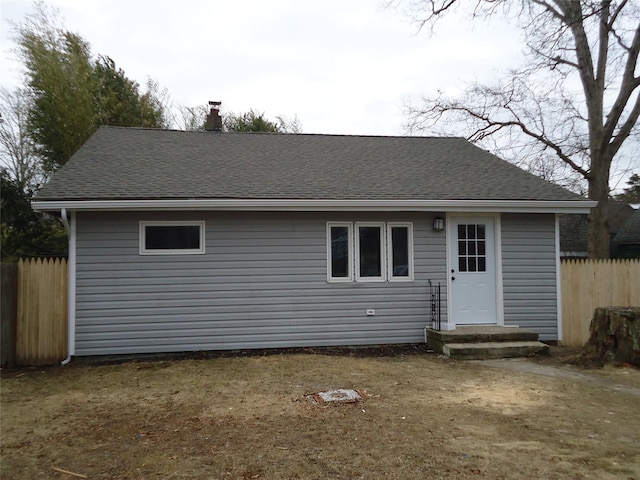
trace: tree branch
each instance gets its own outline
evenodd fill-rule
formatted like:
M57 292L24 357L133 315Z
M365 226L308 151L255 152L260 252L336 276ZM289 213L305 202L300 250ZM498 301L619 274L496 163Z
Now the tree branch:
M611 156L613 157L619 150L626 139L630 134L632 129L637 123L640 116L640 95L638 95L634 106L628 118L620 128L617 134L613 137L613 141L610 144Z
M564 15L556 9L546 1L540 0L532 0L534 4L536 4L542 7L556 18L564 23Z
M610 31L613 31L613 26L615 23L618 17L628 2L628 0L622 0L618 6L610 17L608 24Z
M633 41L629 50L629 53L623 74L622 83L616 99L607 117L606 123L604 125L604 135L607 139L612 136L626 106L634 90L640 86L640 77L634 77L638 58L640 51L640 24L636 29ZM621 136L619 131L616 141Z
M440 117L447 112L459 112L483 122L486 126L478 128L467 137L468 140L474 142L494 134L501 129L514 127L519 129L524 134L554 151L558 157L586 179L589 179L589 172L575 162L563 151L562 147L550 139L542 133L537 133L530 129L525 124L515 113L505 105L505 107L513 115L516 120L499 121L490 118L490 116L476 111L470 108L457 104L443 105L435 106L439 111L431 111Z
M603 7L600 14L598 45L599 44L595 79L596 85L599 91L603 91L604 88L607 64L607 60L609 52L609 10L610 2L606 0L602 2Z
M431 12L430 16L433 17L440 15L445 12L457 2L457 0L445 0L441 3L439 7L436 7L436 3L435 0L431 0Z

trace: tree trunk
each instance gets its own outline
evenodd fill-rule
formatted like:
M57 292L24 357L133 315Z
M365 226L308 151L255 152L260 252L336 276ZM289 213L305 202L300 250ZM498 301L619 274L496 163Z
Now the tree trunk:
M640 307L597 307L595 311L590 326L590 337L583 351L583 358L603 364L609 362L619 364L628 363L640 368Z
M596 259L608 259L610 255L609 242L609 235L607 225L607 199L598 201L598 205L592 209L589 218L588 246L589 254L589 258Z
M608 229L607 206L609 195L608 181L609 179L610 162L602 154L592 153L591 164L591 168L588 179L589 183L589 199L597 201L598 205L592 209L589 218L588 243L589 257L596 259L608 259L610 255L609 245L610 241Z

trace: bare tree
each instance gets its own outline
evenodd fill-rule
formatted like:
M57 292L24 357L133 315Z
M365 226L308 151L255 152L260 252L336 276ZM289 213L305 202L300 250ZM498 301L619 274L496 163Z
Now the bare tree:
M23 89L10 91L1 86L0 91L0 111L2 115L2 121L0 125L0 160L1 168L6 171L9 177L19 189L25 192L35 191L46 178L41 159L36 150L35 145L29 134L27 126L27 118L30 107L30 98L27 91Z
M204 130L207 116L209 112L209 110L206 105L199 105L192 107L181 105L179 105L173 108L173 126L180 130L191 131Z
M586 181L589 198L598 202L598 206L591 212L589 226L589 252L593 258L607 258L609 254L606 205L608 199L612 162L623 153L622 145L639 136L638 120L640 113L640 76L637 72L637 62L640 49L640 6L637 0L497 0L476 0L470 4L474 16L504 15L518 20L525 36L524 66L509 71L504 79L495 85L472 83L460 98L450 98L442 94L434 99L424 99L423 105L408 108L410 129L462 134L471 141L494 147L502 153L527 163L531 159L548 162L552 157L568 168ZM437 20L464 0L425 0L411 3L414 17L420 27L429 25L433 28Z
M294 133L299 134L303 132L302 124L296 114L292 119L282 115L278 115L275 117L279 127L282 132L287 133Z

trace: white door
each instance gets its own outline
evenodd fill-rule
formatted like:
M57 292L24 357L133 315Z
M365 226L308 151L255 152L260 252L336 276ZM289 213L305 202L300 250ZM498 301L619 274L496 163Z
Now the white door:
M452 320L457 325L497 324L496 299L495 223L494 217L473 217L450 217L449 255L451 295L450 301Z

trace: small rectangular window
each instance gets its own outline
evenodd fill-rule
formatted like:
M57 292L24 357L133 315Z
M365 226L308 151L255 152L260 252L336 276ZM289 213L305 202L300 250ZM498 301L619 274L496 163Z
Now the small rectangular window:
M204 222L140 222L140 255L181 254L203 254L205 251Z
M389 244L389 251L388 255L390 263L389 268L389 281L406 281L413 280L413 240L412 224L389 223L387 236Z
M327 225L328 251L328 281L343 282L347 281L352 281L353 277L352 270L352 225L349 223L330 223Z

